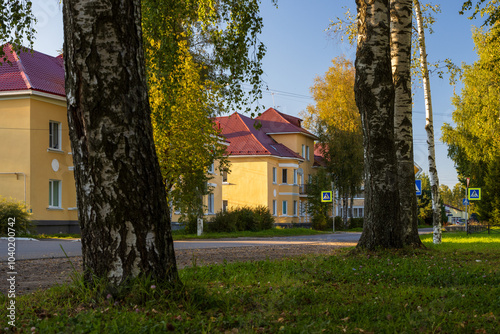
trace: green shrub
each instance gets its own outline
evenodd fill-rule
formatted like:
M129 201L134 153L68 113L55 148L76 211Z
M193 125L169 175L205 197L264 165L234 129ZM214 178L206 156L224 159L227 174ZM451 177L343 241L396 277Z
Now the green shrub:
M178 223L185 227L185 233L188 234L196 234L197 232L197 219L198 217L194 215L189 214L187 215L183 215L179 218Z
M258 226L258 230L265 230L274 228L275 220L268 208L262 205L255 208L254 209L255 216L259 223Z
M364 218L350 218L349 221L349 228L363 228L364 220Z
M11 199L9 201L5 198L0 197L0 235L4 236L8 234L8 227L14 228L16 236L21 234L25 234L30 232L34 230L34 225L30 218L30 214L26 210L23 202L18 202ZM8 225L9 221L9 218L15 218L15 225L13 226Z
M232 211L220 212L215 215L206 226L204 230L207 232L224 232L247 231L256 231L274 228L274 220L267 207L260 206L255 208L245 207L233 209Z
M328 229L328 225L332 226L331 219L329 224L328 222L329 218L324 215L320 214L314 214L312 217L311 221L312 225L312 228L316 230L324 231Z

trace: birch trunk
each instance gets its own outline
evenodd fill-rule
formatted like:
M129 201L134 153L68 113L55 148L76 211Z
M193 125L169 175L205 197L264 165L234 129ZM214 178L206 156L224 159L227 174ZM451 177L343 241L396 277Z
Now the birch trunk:
M399 189L398 184L396 151L394 139L394 87L392 78L390 48L390 19L389 0L356 0L358 12L358 42L355 65L356 69L355 90L356 103L361 116L364 138L365 184L366 195L365 202L366 212L364 229L357 247L368 249L385 248L399 248L403 247L399 218Z
M87 282L92 283L94 277L107 278L112 287L125 283L128 279L142 275L150 275L157 280L174 282L178 280L166 195L154 147L147 92L142 45L140 1L110 0L67 0L63 2L67 107L74 163L80 225L81 229L84 276Z
M412 118L411 66L412 10L412 0L391 0L391 55L392 73L395 90L394 107L394 116L396 151L398 163L398 178L400 198L400 220L404 245L418 247L422 246L418 233L418 221L415 186L414 160Z
M423 22L420 4L419 0L413 0L417 21L420 58L420 63L424 89L426 116L426 125L425 127L427 135L429 171L431 187L433 216L433 241L435 245L441 243L442 233L439 192L439 182L435 159L435 145L434 140L433 117L430 85L429 74L427 66L427 58Z

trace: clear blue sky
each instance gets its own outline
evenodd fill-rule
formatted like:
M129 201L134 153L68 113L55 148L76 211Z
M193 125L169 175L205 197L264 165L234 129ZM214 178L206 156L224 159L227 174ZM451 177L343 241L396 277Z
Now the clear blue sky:
M325 31L331 20L342 16L346 6L351 7L351 12L355 14L355 5L353 0L278 0L278 9L271 5L271 0L262 0L262 9L261 14L264 20L264 27L261 39L267 46L267 53L263 62L264 74L263 78L270 91L265 91L261 104L266 107L276 106L281 112L296 115L314 101L310 97L309 89L313 83L315 77L323 75L331 64L331 59L342 54L354 61L355 49L329 36ZM435 33L426 35L427 43L428 60L432 62L449 58L458 65L463 62L470 63L476 60L472 38L472 24L480 25L480 21L471 21L457 13L461 8L462 1L434 1L441 4L442 13L436 15L437 21L433 27ZM433 76L431 82L435 127L437 164L440 182L447 185L451 188L458 182L453 162L447 157L447 146L439 141L443 122L452 123L451 117L453 110L450 100L453 94L453 88L449 83L447 78L443 79ZM61 6L58 0L34 0L34 11L39 21L36 28L38 32L34 50L57 56L57 50L62 48L63 40ZM422 88L414 89L414 127L415 161L428 173L427 151L425 127L425 111Z

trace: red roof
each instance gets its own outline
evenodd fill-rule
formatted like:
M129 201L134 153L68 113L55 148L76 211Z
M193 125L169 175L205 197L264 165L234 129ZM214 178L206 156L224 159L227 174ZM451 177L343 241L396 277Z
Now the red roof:
M54 57L35 51L15 52L10 44L5 44L3 48L5 55L10 63L4 62L1 58L0 73L0 91L33 90L57 95L61 96L65 96L64 66L62 57Z
M262 122L262 130L269 134L286 133L302 133L315 139L317 139L317 137L305 129L301 127L301 119L293 116L282 113L273 108L269 108L263 113L259 117L255 118Z
M275 141L269 134L276 133L301 133L316 137L304 129L300 128L300 119L292 116L281 113L271 108L255 119L252 119L236 112L230 116L216 118L216 121L222 129L222 133L230 143L228 150L228 155L271 155L283 157L294 158L302 160L305 159L286 146Z

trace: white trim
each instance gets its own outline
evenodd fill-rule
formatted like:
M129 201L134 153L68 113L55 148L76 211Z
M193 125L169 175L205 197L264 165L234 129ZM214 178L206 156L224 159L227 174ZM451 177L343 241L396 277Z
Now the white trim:
M74 211L79 209L76 207L71 207L66 210L70 211Z
M207 185L213 187L217 187L217 184L213 183L207 183Z
M74 171L74 166L69 166L68 169L70 171Z
M287 195L295 196L299 196L299 193L285 192L282 193L281 191L279 194L281 196L289 196Z
M279 163L279 167L290 168L299 168L299 165L298 164L290 163Z
M66 97L65 97L55 94L43 92L38 91L30 89L29 89L24 90L6 91L1 91L0 94L0 98L6 97L4 98L9 99L16 99L24 97L24 96L37 97L53 99L60 101L64 101L66 104Z
M59 149L48 148L47 151L47 152L51 152L56 153L64 154L64 151Z

